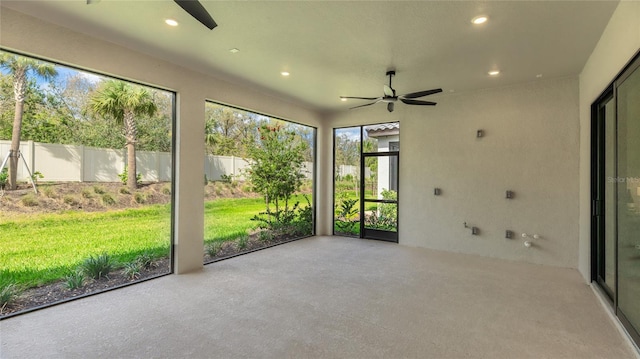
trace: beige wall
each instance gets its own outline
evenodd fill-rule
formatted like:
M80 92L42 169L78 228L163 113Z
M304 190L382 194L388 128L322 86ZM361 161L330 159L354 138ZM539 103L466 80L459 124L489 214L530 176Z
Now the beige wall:
M56 26L5 8L0 8L0 46L9 50L13 50L58 62L73 65L90 70L168 89L177 92L176 161L175 236L175 250L176 272L182 273L202 268L203 240L203 193L202 179L204 175L204 120L205 98L314 126L320 126L321 118L314 112L291 103L248 88L219 80L215 77L192 71L168 62L159 60L141 53ZM327 141L321 137L324 132L320 131L318 140Z
M621 1L611 18L596 47L586 63L580 76L580 209L580 224L579 269L585 280L590 281L590 209L590 137L591 133L590 116L590 106L593 102L606 88L640 48L640 2L634 1Z
M401 130L399 234L401 244L537 263L576 268L578 261L578 170L579 158L578 79L574 77L539 81L517 86L434 97L438 104L435 108L398 105L395 112L389 114L384 107L372 106L337 116L331 124L336 127L361 123L400 121ZM520 236L512 240L504 239L507 228L518 235L523 232L540 234L544 239L534 240L534 247L526 249ZM480 228L481 234L473 237L463 226L464 222ZM515 191L515 199L505 199L505 190ZM432 194L435 187L442 188L442 195L437 197ZM485 136L477 139L475 132L483 128Z

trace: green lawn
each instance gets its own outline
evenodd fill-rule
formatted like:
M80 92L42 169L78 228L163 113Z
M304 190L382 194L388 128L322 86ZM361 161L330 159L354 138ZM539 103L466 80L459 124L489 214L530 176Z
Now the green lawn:
M156 205L138 209L94 213L80 212L66 212L58 214L50 214L14 216L10 218L0 218L0 285L13 282L21 285L32 286L51 282L62 278L77 267L87 257L105 252L121 263L131 261L142 252L151 252L158 257L168 255L170 244L170 205ZM250 220L254 215L264 210L263 200L259 198L242 198L238 199L220 199L205 203L205 242L232 240L246 233L248 229L256 227L257 223ZM304 197L300 196L293 199L306 204Z

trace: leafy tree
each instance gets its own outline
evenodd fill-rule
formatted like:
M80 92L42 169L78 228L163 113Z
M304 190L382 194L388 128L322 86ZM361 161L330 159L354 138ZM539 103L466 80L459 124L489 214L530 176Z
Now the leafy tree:
M13 78L13 84L15 107L15 111L12 129L12 137L10 149L11 153L9 164L9 189L16 189L17 183L16 181L17 177L18 159L17 155L19 152L21 136L23 114L28 80L28 75L32 75L47 80L49 80L58 75L54 65L33 59L6 53L0 53L0 67L8 71Z
M92 110L104 117L112 118L119 125L123 126L127 150L127 167L129 175L127 185L131 189L137 189L136 174L136 152L137 135L136 116L152 116L157 112L157 107L150 93L144 87L136 86L117 80L110 80L103 83L95 94L91 97L90 104Z
M266 213L271 224L271 217L275 218L276 222L286 223L292 216L289 206L289 201L292 195L300 189L304 176L303 172L304 154L307 149L307 144L298 137L295 132L285 130L282 125L264 125L259 128L260 141L248 147L248 154L251 160L248 176L255 190L264 196L266 208ZM275 205L275 211L271 210L271 204Z

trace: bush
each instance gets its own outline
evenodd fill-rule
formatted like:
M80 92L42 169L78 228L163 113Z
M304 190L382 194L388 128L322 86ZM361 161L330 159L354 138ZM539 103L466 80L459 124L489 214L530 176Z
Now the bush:
M222 247L222 243L220 242L213 242L206 245L206 253L211 257L216 257L217 255L220 251Z
M24 206L31 207L38 206L39 202L37 198L34 194L30 193L21 198L21 201Z
M244 235L237 239L237 248L241 251L247 248L248 244L249 237L246 235Z
M18 290L16 285L12 283L9 283L4 285L0 287L0 313L4 307L5 308L7 304L9 304L18 294Z
M69 290L73 290L79 288L80 288L84 285L85 277L85 276L81 269L80 269L71 273L65 277L65 285Z
M123 194L131 194L130 190L126 187L121 187L119 190L120 193Z
M63 197L63 201L65 204L72 205L78 205L80 202L77 197L76 197L72 195L66 195Z
M46 197L54 199L59 197L58 196L58 195L53 187L47 186L46 186L42 188L42 192Z
M82 197L88 199L93 198L94 196L94 192L88 188L84 188L81 193Z
M134 201L139 204L142 204L146 202L147 201L147 197L146 194L140 192L136 192L134 195Z
M149 269L153 267L154 265L153 260L154 258L152 254L148 252L145 252L136 257L136 262L140 263L141 268L145 269Z
M8 170L9 169L5 168L0 171L0 190L4 190L6 185L8 181Z
M106 190L101 186L96 185L92 187L94 188L93 189L96 194L102 194L106 193Z
M85 260L81 266L82 271L89 277L97 280L103 277L107 277L110 272L115 268L115 263L109 255L105 253L95 257L91 256Z
M263 230L259 232L258 237L261 241L266 242L272 241L273 239L273 235L271 231L265 230Z
M134 261L132 262L127 263L124 265L123 274L126 276L130 279L133 280L139 277L141 270L141 265L138 261Z
M128 176L128 171L127 167L125 167L123 172L119 174L118 175L118 176L123 184L125 185L127 184ZM139 172L136 176L136 183L139 184L141 183L141 178L142 176Z
M114 197L109 193L105 193L101 195L102 203L107 206L116 204L116 201Z
M31 175L31 180L32 178L33 182L37 184L39 179L43 179L44 177L44 176L41 172L37 171L36 171Z
M170 195L171 193L171 184L167 184L162 187L161 192L162 193L166 195Z

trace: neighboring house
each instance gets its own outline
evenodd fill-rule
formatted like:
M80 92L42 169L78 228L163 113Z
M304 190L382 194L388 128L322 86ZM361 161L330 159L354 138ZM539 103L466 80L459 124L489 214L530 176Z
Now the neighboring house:
M364 127L368 137L373 138L377 140L377 152L388 152L399 151L399 135L400 127L398 122ZM397 157L379 157L377 172L377 193L379 198L382 198L380 194L385 190L389 190L398 191L398 161Z

